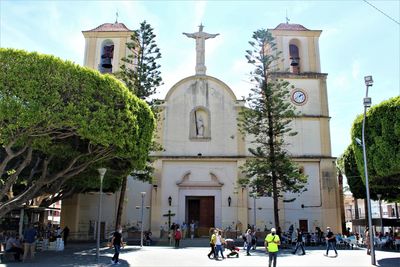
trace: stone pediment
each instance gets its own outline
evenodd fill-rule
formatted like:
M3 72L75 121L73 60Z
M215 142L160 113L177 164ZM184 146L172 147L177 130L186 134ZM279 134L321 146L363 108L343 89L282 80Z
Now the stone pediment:
M211 179L207 181L194 181L190 179L191 172L187 172L182 178L180 181L176 182L176 184L180 187L221 187L225 184L223 182L219 181L218 177L214 174L210 172L210 177Z

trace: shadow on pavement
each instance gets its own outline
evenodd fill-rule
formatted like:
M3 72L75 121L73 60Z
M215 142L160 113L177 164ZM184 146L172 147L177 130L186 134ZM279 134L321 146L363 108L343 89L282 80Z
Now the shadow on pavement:
M395 257L397 258L387 258L379 260L376 262L380 265L378 266L389 267L396 267L400 266L400 257Z

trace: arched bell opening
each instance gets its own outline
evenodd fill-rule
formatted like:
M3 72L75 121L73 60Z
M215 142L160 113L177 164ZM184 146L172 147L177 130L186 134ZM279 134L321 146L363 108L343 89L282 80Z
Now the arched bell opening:
M114 51L114 43L110 40L104 40L101 47L101 54L100 58L99 71L102 73L112 73L112 69L113 67L112 63Z
M299 41L297 40L291 40L289 44L289 48L290 64L290 71L295 74L299 74L300 72L300 58L299 45Z

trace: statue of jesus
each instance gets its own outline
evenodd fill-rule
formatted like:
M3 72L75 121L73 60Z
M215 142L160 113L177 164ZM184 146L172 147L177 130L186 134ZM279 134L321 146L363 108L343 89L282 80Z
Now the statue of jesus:
M220 34L210 34L202 31L204 26L201 24L199 27L199 32L191 33L182 33L185 35L190 38L192 38L196 40L196 74L203 75L205 75L206 70L205 63L205 40L211 38L215 38L215 37Z

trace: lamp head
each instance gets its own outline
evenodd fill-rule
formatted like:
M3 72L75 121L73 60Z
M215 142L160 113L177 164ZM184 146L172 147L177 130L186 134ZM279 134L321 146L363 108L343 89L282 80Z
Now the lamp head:
M105 168L99 168L98 171L101 176L104 176L106 172L107 169Z
M367 76L364 77L365 85L368 86L372 86L373 84L373 79L371 75Z
M355 138L356 143L361 146L362 146L362 142L359 138Z

